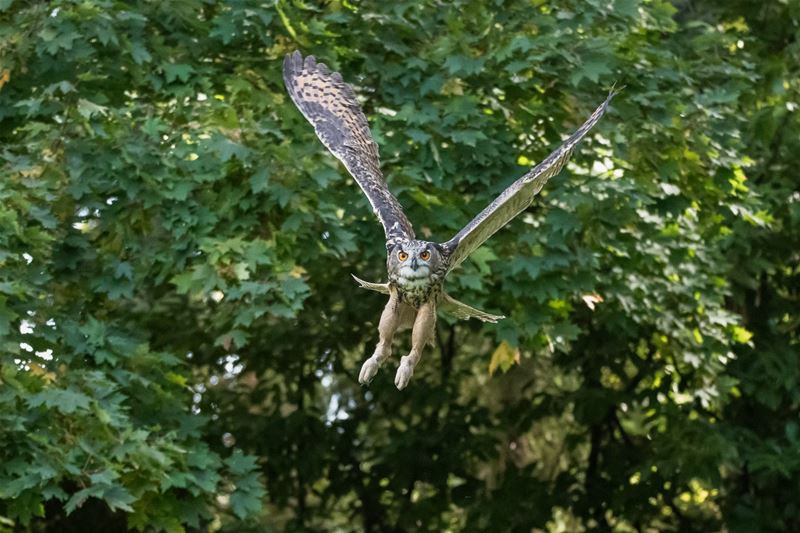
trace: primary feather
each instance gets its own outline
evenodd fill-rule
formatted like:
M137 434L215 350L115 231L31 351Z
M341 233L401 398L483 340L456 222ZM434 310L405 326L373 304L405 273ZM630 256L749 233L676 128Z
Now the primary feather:
M606 99L592 114L589 119L560 146L539 164L512 184L443 246L449 253L449 269L451 270L457 266L490 237L530 205L535 196L549 179L559 173L571 156L576 146L587 133L603 116L616 92L612 90Z
M373 139L365 116L352 89L337 72L332 72L324 63L318 63L313 56L304 57L297 51L286 56L283 67L284 80L288 93L297 107L313 126L317 135L325 147L343 163L365 194L383 227L387 240L393 240L399 238L414 239L413 229L397 200L388 189L380 168L378 147Z

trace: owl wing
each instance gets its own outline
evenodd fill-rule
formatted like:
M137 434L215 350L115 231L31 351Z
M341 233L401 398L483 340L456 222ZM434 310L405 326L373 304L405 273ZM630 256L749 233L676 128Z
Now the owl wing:
M591 128L598 122L605 112L611 100L619 92L612 90L604 102L598 107L584 124L544 160L504 190L498 197L463 228L450 240L442 245L448 255L448 270L455 268L485 241L530 205L534 197L549 179L559 173L571 156L576 146Z
M291 99L314 128L317 135L325 147L343 163L365 194L384 229L387 241L399 238L414 239L413 229L398 201L389 190L380 169L378 148L370 132L367 120L358 102L351 86L344 82L340 74L332 71L323 63L318 63L312 55L305 58L296 51L286 56L283 67L284 82Z

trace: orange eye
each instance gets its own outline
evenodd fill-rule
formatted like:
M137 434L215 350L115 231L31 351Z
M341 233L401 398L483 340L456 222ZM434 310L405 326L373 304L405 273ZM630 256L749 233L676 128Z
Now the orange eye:
M420 258L423 260L427 261L430 257L430 252L426 250L420 254Z
M398 257L400 261L406 261L408 258L408 254L406 253L407 252L401 251L398 253Z

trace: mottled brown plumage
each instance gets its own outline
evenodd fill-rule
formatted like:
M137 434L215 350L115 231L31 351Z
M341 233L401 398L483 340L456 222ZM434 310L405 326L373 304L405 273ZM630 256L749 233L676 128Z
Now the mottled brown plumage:
M339 73L331 72L325 64L316 62L313 56L303 58L299 51L286 56L284 63L284 79L287 91L298 108L314 127L318 137L333 155L342 161L368 198L375 213L383 226L388 241L398 238L414 239L414 231L397 200L388 189L381 171L378 147L373 139L365 116L351 87L343 81Z
M476 318L488 322L495 322L503 317L480 311L452 298L443 291L445 276L491 236L531 204L533 198L550 178L559 173L569 159L578 143L601 118L616 92L612 91L585 123L558 148L530 171L513 183L451 239L441 244L415 239L413 230L398 201L389 191L380 169L378 148L371 135L366 118L351 87L343 81L341 76L309 56L304 59L298 51L285 57L284 66L284 80L292 100L313 126L319 138L334 156L341 160L364 192L383 227L386 235L388 283L371 283L355 278L362 287L391 295L379 323L379 340L374 353L362 366L359 379L364 385L370 381L390 355L393 335L400 328L413 324L411 352L402 358L395 379L396 386L401 389L407 385L420 358L424 346L433 340L437 307L461 319Z
M559 173L571 156L577 144L599 120L605 112L611 100L616 93L612 91L605 100L593 113L578 130L571 135L567 140L540 163L508 187L489 205L474 218L450 240L442 245L449 253L449 270L455 268L486 240L529 206L535 196L549 179Z

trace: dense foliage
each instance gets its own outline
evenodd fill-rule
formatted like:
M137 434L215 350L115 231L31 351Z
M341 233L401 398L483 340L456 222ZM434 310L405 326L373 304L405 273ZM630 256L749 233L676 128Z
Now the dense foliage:
M0 530L57 531L198 530L379 531L682 530L783 531L800 530L800 357L800 120L800 4L796 1L569 0L330 2L283 0L184 0L168 2L102 0L0 1ZM392 385L394 366L409 338L398 341L394 360L367 389L357 385L357 370L373 348L383 296L356 290L349 273L380 281L384 259L382 233L360 192L284 94L280 69L283 56L296 48L319 57L357 86L380 147L387 179L422 236L444 241L586 118L614 82L627 86L567 167L524 214L488 242L450 278L449 292L466 302L510 317L496 325L439 319L436 348L428 350L409 388L400 393Z

